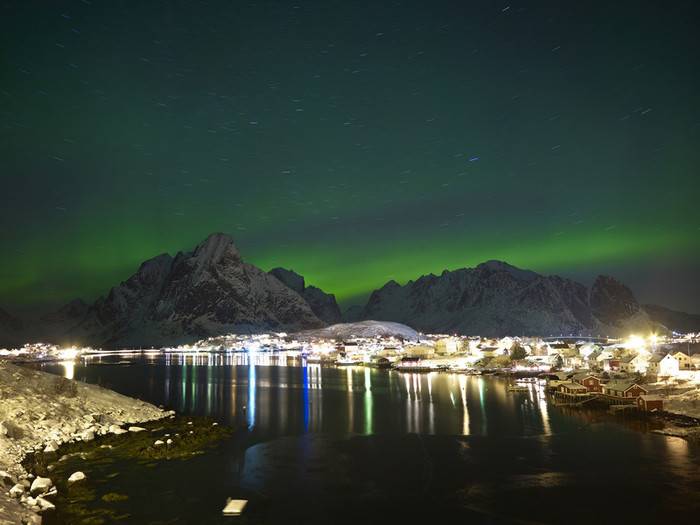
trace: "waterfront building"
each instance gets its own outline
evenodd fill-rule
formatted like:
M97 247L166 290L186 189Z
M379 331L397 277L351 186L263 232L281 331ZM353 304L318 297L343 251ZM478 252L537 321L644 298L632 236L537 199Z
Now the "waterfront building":
M587 372L580 372L582 373L575 374L573 378L576 382L580 384L586 388L588 392L595 393L602 393L602 382L600 378Z
M648 390L635 382L619 380L613 380L603 385L603 394L604 394L610 397L621 398L634 398L644 394L648 394Z
M564 381L559 384L557 388L559 392L568 396L584 396L588 395L588 390L585 386L580 384L573 381Z
M664 400L661 396L645 394L641 395L637 398L638 408L643 411L648 412L663 411L663 404Z

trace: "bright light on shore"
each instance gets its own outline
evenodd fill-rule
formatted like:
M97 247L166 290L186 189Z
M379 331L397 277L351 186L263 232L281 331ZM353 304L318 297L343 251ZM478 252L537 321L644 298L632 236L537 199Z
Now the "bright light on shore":
M628 339L626 343L626 346L631 349L640 349L644 347L645 343L644 339L642 337L635 335L631 335Z
M78 355L78 351L76 348L72 347L71 348L61 349L59 352L59 356L61 360L74 360Z

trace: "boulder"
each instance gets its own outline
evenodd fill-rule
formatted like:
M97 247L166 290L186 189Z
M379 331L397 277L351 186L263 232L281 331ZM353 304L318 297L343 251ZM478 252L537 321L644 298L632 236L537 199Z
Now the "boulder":
M85 442L94 440L95 436L95 431L91 428L89 428L85 430L80 434L81 439Z
M116 425L110 425L109 429L108 430L109 432L116 435L120 435L128 432L129 431L123 429L120 427Z
M55 510L55 505L49 501L40 496L36 498L36 504L40 507L40 511Z
M51 487L53 485L51 479L42 477L36 477L33 481L30 488L30 492L33 496L38 494L42 494L48 491Z
M162 440L157 440L154 442L154 446L161 446L165 444Z
M146 429L142 427L135 426L131 426L127 428L129 432L134 432L134 433L146 431Z
M56 442L54 441L50 441L45 447L43 450L44 453L48 453L55 452L58 450L58 446Z
M87 479L84 473L80 471L78 471L71 474L71 475L68 479L68 483L71 484L80 481Z
M9 494L12 498L19 498L24 494L25 490L24 486L20 484L16 484L10 489Z
M0 471L0 486L10 487L14 484L14 480L13 478L8 472L4 471Z

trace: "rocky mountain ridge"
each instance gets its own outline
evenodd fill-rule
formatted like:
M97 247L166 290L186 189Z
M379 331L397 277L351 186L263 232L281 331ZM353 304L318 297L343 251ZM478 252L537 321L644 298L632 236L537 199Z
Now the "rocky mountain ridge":
M630 289L610 276L599 276L590 289L581 283L557 276L547 276L515 267L501 261L488 261L475 267L444 272L440 275L425 275L402 286L391 280L380 289L373 292L364 308L352 314L354 318L393 321L403 323L423 332L492 336L514 335L626 335L635 331L655 330L659 324L653 315L638 303Z
M227 333L310 330L338 323L342 317L334 296L306 283L304 277L290 270L279 268L266 272L244 261L230 236L213 233L191 252L181 252L174 256L162 254L145 261L133 275L90 305L78 299L41 318L38 323L25 323L0 309L0 345L13 345L40 340L65 344L88 344L105 347L150 346L172 345ZM366 305L349 309L343 317L344 321L378 320L398 322L424 332L491 336L518 335L627 335L631 332L668 329L682 332L700 331L700 317L652 305L640 305L629 288L611 277L599 276L590 288L575 281L557 276L546 276L499 261L488 261L475 267L422 276L403 285L390 281L372 293Z
M174 344L223 333L274 330L290 331L322 327L326 324L318 318L304 298L274 276L244 261L230 236L218 233L210 235L191 252L181 252L173 257L164 253L142 263L136 273L89 306L77 299L44 319L51 340L72 341L106 347L147 346Z
M341 319L341 312L334 295L326 293L322 290L314 286L310 286L306 285L304 277L291 270L278 267L271 270L269 273L303 297L317 317L327 324L337 324Z

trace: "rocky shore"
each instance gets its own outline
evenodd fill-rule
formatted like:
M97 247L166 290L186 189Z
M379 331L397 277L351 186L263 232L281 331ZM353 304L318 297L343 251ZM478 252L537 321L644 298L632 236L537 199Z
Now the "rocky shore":
M54 452L63 444L90 441L99 436L125 434L131 426L133 432L140 431L134 424L161 419L174 414L142 401L124 396L106 389L0 361L0 525L22 523L41 524L40 513L55 508L51 500L57 493L54 482L49 478L36 477L24 469L23 462L28 455L38 452Z

